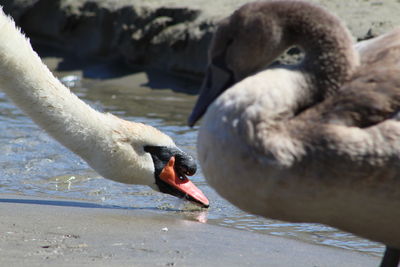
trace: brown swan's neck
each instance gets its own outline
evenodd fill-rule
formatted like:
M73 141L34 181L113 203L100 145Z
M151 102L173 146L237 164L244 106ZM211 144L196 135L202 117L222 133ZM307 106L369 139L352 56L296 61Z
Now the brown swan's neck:
M315 77L314 81L322 97L329 95L336 91L352 74L355 68L359 63L357 52L353 48L353 43L351 35L341 21L335 16L330 14L322 8L303 1L284 1L259 2L260 10L266 16L273 16L276 20L281 29L281 43L287 46L299 46L305 53L305 57L300 66L304 71Z

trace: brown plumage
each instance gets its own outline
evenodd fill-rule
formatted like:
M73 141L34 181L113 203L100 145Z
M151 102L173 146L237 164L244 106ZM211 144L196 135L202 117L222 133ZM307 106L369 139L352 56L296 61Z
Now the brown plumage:
M199 130L198 145L199 160L208 182L224 197L242 209L262 216L289 221L323 223L385 244L400 249L400 113L400 28L380 37L354 45L350 34L340 19L318 6L299 0L271 0L246 4L221 23L214 36L209 52L209 67L199 98L189 119L189 124L193 125L205 112L204 120ZM293 45L300 47L305 53L304 60L297 66L268 67L280 54Z
M363 128L369 127L394 117L400 110L400 68L390 65L382 65L364 68L351 77L351 81L343 85L338 92L332 96L328 97L321 103L313 107L308 109L296 119L326 124L338 124L348 126Z

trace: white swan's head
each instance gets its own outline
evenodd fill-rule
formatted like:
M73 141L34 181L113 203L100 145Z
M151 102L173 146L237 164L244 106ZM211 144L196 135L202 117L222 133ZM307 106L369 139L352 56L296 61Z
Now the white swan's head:
M110 131L105 135L103 135L105 139L101 148L93 149L91 154L83 158L100 174L106 178L123 183L148 185L155 190L190 200L205 207L209 207L209 201L204 195L187 177L193 175L197 169L195 160L189 155L177 147L170 137L155 128L148 125L122 120L108 113L106 117L111 127L109 127ZM88 150L88 148L82 148L82 150Z

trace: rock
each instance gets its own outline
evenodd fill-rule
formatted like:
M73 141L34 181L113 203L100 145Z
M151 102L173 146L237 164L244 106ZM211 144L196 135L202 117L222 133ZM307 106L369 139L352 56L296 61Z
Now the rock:
M30 38L34 44L44 44L75 56L81 59L99 59L107 62L112 61L123 62L131 67L159 69L170 72L198 77L202 77L207 61L207 49L213 33L219 20L228 15L238 7L249 1L241 0L220 0L211 2L207 0L174 1L162 0L144 0L140 1L114 0L0 0L0 4L4 6L5 12L11 14L17 23ZM344 19L358 41L378 35L400 24L400 17L397 13L400 8L400 1L394 0L357 0L349 1L313 0L324 6Z

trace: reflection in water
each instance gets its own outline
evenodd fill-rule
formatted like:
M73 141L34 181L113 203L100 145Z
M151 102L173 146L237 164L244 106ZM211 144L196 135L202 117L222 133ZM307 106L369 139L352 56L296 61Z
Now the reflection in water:
M202 211L197 215L196 220L197 221L203 223L207 223L208 211Z
M158 193L145 186L135 186L117 183L101 178L79 158L53 140L7 100L4 94L0 93L0 146L2 150L0 154L0 193L9 193L40 197L49 196L53 198L91 202L113 207L151 209L161 213L167 213L185 219L262 233L291 237L311 242L361 251L374 254L381 253L382 247L378 244L361 239L325 226L312 224L294 224L268 220L240 211L218 196L207 184L200 172L191 178L210 200L212 206L207 211L180 199ZM186 85L163 76L163 83L158 84L158 90L152 90L145 86L151 83L145 73L139 73L121 78L101 81L91 80L82 80L73 73L63 73L63 81L70 86L75 93L96 109L115 114L125 119L146 123L158 128L172 137L180 147L194 155L197 132L197 128L190 129L186 125L186 118L192 107L196 97L172 91L160 85L172 84L177 87Z

